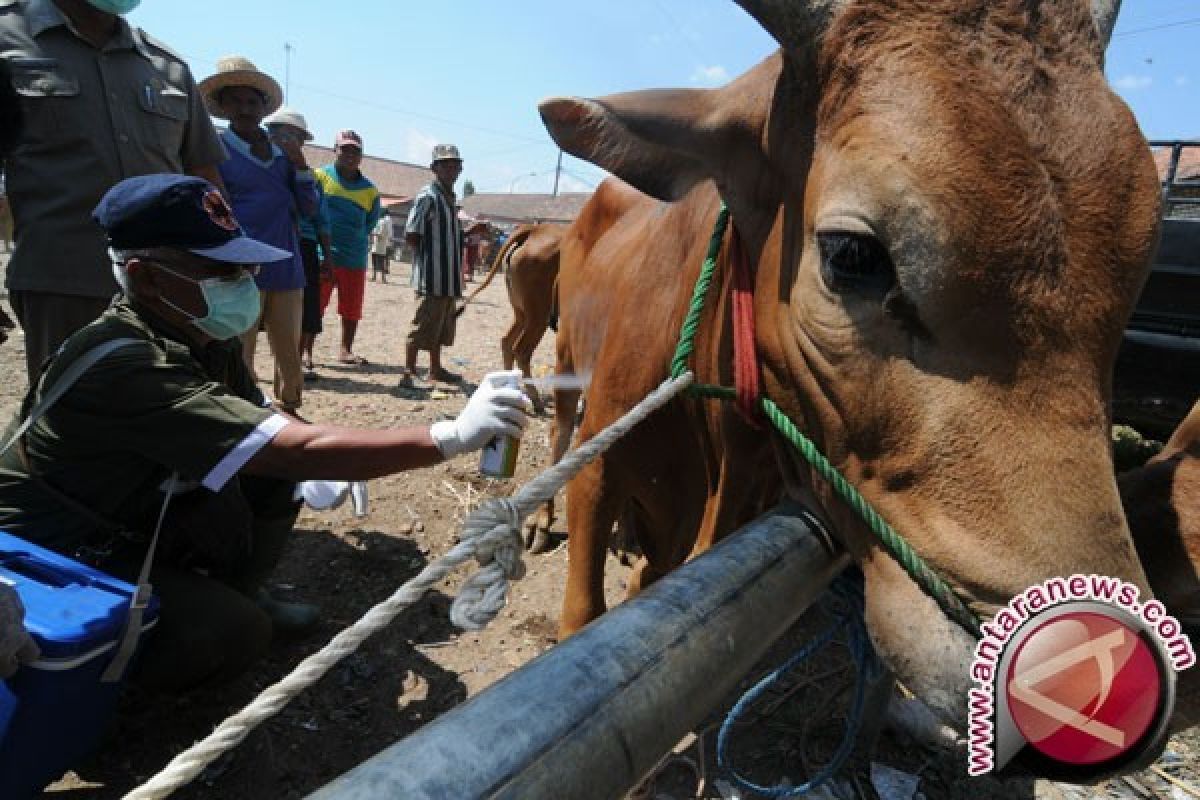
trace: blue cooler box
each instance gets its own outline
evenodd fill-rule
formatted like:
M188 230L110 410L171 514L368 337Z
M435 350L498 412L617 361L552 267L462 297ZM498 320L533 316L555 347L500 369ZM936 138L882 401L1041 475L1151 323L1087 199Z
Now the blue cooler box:
M23 667L6 682L12 696L7 702L0 691L0 704L11 713L6 730L0 727L0 797L10 800L30 797L58 778L98 744L112 718L120 690L120 683L101 683L101 675L111 661L124 628L135 587L82 564L9 535L0 532L0 581L15 587L26 610L25 625L42 651L38 661ZM143 636L158 620L158 600L153 597L143 616Z

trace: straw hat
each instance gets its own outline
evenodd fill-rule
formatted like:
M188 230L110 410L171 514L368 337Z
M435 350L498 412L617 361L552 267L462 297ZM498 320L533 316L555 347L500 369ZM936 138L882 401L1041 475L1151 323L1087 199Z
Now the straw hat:
M218 59L216 73L199 82L198 89L203 97L210 115L222 119L228 119L217 102L216 95L223 89L229 87L248 87L260 91L266 98L266 113L270 114L281 108L283 91L277 81L268 75L259 71L252 62L242 56L226 56Z
M284 107L264 118L263 124L267 126L278 125L289 125L302 131L304 141L310 141L314 138L307 125L305 117L300 113L289 108Z

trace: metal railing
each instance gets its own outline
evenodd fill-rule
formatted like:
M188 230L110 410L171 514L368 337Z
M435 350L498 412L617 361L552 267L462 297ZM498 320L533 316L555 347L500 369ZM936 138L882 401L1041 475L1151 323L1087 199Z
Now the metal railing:
M503 680L317 791L309 800L354 800L510 798L571 798L575 800L622 797L721 702L771 646L796 621L848 562L805 510L790 504L758 519Z
M1178 180L1180 159L1186 150L1193 149L1200 157L1200 140L1155 140L1148 143L1152 149L1169 149L1170 155L1165 176L1161 182L1164 217L1200 218L1200 173L1186 177L1182 180Z

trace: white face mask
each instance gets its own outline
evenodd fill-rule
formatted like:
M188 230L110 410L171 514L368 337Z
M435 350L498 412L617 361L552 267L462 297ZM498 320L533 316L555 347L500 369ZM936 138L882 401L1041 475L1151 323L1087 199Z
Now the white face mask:
M155 266L168 272L183 280L191 282L199 286L207 306L207 315L195 318L162 296L162 302L179 312L190 317L193 325L215 340L227 340L243 334L258 322L260 311L260 297L258 288L252 276L244 271L235 279L211 278L200 280L189 277L158 263L152 262Z

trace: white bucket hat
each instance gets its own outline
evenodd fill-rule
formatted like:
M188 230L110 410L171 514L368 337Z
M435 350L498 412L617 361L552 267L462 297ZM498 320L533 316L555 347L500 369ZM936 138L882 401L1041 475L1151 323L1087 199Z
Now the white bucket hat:
M217 60L217 72L200 82L197 87L204 99L207 108L211 116L222 119L227 119L218 102L216 97L220 90L230 87L249 87L262 93L266 98L266 113L271 114L281 108L283 92L276 79L258 70L251 61L241 56L226 56Z
M298 112L286 107L282 107L277 111L263 119L263 124L267 126L278 125L288 125L303 131L303 141L311 141L314 137L308 128L305 117Z

